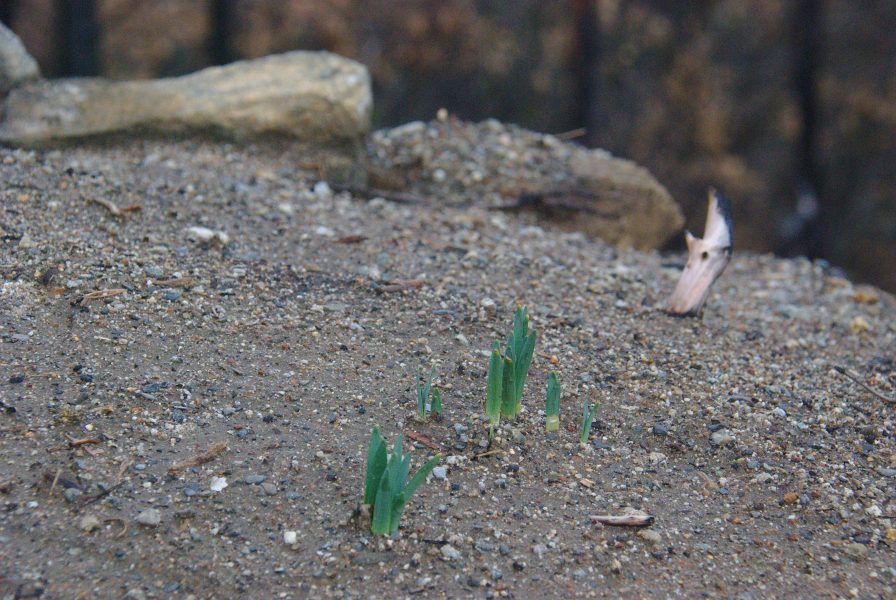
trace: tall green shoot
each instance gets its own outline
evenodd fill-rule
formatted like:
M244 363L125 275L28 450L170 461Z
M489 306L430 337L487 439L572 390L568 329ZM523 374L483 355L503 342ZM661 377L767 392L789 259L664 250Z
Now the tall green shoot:
M489 364L488 373L486 401L486 413L489 419L490 434L500 424L503 387L505 365L505 361L500 354L500 345L495 341L492 351Z
M546 431L549 432L557 431L559 428L559 404L561 392L556 373L551 371L548 378L546 397Z
M537 333L534 329L529 331L529 320L527 308L521 305L517 307L514 319L513 329L507 341L504 356L509 360L510 372L504 376L504 385L502 391L501 415L513 420L519 411L523 390L533 356Z
M423 421L429 413L433 411L432 404L430 397L432 386L432 382L436 372L434 364L431 368L428 379L424 382L421 371L418 370L416 390L417 394L417 419ZM439 410L441 410L441 393L439 390L439 402L440 406Z
M396 438L391 454L386 458L385 441L377 428L373 427L368 448L364 495L364 504L372 508L371 532L375 534L388 536L397 530L406 503L443 456L439 453L426 463L408 480L411 455L403 452L401 434Z
M580 444L587 445L589 438L594 414L597 408L597 404L589 403L586 398L583 403L583 418L580 433Z

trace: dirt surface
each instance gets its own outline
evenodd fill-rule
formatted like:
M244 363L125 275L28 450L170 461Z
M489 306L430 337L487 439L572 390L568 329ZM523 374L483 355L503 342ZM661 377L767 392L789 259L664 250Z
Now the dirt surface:
M534 217L472 207L409 205L334 193L317 183L312 159L286 147L233 147L201 143L141 143L37 153L0 149L0 321L0 589L5 597L75 598L537 597L893 597L896 574L894 407L833 369L843 365L879 394L896 397L896 301L880 291L853 285L822 265L735 253L700 319L672 319L658 309L674 285L684 257L616 250L582 236L539 227ZM415 439L414 469L438 447L446 453L441 470L411 500L395 539L376 538L351 518L362 493L366 444L375 423L390 443L400 432ZM488 445L482 413L488 348L508 334L517 302L528 304L539 338L520 417ZM446 410L442 421L415 422L414 374L434 360ZM563 391L560 434L545 434L542 409L548 370L557 370ZM656 517L650 528L599 527L589 516L633 510ZM584 400L600 402L589 445L580 447L577 430ZM211 449L208 462L171 471L172 466ZM194 225L227 234L204 243ZM298 531L297 544L285 544L285 531Z

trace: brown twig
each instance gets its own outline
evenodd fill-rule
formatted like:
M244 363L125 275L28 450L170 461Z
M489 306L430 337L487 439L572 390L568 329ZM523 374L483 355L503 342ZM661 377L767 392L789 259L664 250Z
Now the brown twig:
M652 515L636 514L630 515L591 515L590 517L593 522L605 525L639 527L649 526L653 524L655 519Z
M213 460L225 451L227 447L225 442L219 442L211 445L206 451L189 458L173 465L168 469L168 473L173 475L181 472L187 469L204 464Z
M503 449L493 449L473 456L473 460L478 460L485 457L502 454L505 452Z
M114 289L99 290L87 293L80 300L79 304L85 304L90 301L100 299L117 296L125 293L127 291L123 288L112 288Z
M117 472L116 479L120 481L124 473L127 469L132 463L132 459L128 458L127 460L123 461L119 468Z
M88 198L87 201L93 203L97 204L105 208L114 216L119 218L123 216L122 211L115 204L110 201L104 199L96 198Z
M56 485L59 480L62 471L61 467L60 469L57 469L56 473L53 479L48 495L51 495L54 490Z
M445 450L445 447L427 436L414 431L406 431L406 437L411 440L419 443L433 450L440 451Z
M583 128L577 128L575 129L555 134L553 136L560 140L564 141L578 138L587 135L587 129Z
M119 538L124 536L128 530L128 526L126 521L124 519L116 517L105 518L104 521L105 523L114 522L120 523L122 526L122 530L114 537Z
M74 448L88 444L97 444L101 443L101 440L97 438L75 438L67 434L66 435L70 447Z
M338 244L354 244L362 242L368 239L362 235L348 235L333 241L333 243Z
M109 495L114 491L123 485L126 481L120 481L110 487L103 490L91 497L82 502L78 508L80 510L92 504Z
M896 404L896 398L891 398L872 388L870 386L860 379L859 375L842 366L834 365L833 367L835 371L847 377L870 393L887 403L892 404Z

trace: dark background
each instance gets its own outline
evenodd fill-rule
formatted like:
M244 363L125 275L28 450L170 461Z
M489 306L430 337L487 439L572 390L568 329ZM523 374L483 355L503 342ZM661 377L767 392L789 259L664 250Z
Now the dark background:
M114 78L141 78L180 75L209 65L295 49L326 49L359 60L370 68L375 88L375 126L390 126L416 119L432 119L440 106L471 121L491 117L555 134L584 128L576 140L643 163L665 184L685 210L690 228L701 231L707 185L719 186L735 203L736 248L824 258L856 277L896 291L896 2L889 0L552 0L0 0L0 19L18 33L47 76L98 75Z

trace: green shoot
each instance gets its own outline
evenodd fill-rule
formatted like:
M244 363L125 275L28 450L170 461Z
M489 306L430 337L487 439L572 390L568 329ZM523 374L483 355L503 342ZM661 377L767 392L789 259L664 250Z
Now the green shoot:
M417 392L417 419L423 421L432 410L432 405L430 399L430 391L432 387L432 382L435 375L435 366L433 364L428 379L425 384L421 373L418 369L416 390Z
M399 522L406 503L443 456L439 453L426 463L408 480L408 476L411 458L410 453L404 454L402 447L402 434L397 437L390 455L386 458L385 441L376 426L372 431L368 451L364 496L364 504L372 507L371 533L381 535L390 535L398 529Z
M498 342L495 342L493 347L489 364L486 401L486 413L489 419L489 425L491 433L500 424L502 395L505 363L500 354L500 346Z
M526 307L518 306L514 318L513 330L508 339L504 354L510 364L510 373L505 375L502 396L501 414L508 418L513 419L520 410L520 402L528 372L534 353L534 349L537 335L535 330L529 331L529 319Z
M556 373L551 371L548 378L546 398L546 432L558 431L559 427L559 414L560 386L558 382Z
M441 391L439 387L435 387L432 391L431 413L441 415L443 411L442 412L441 395Z
M583 419L580 434L580 444L587 445L590 434L594 412L596 412L597 404L591 403L590 405L586 399L583 404Z

